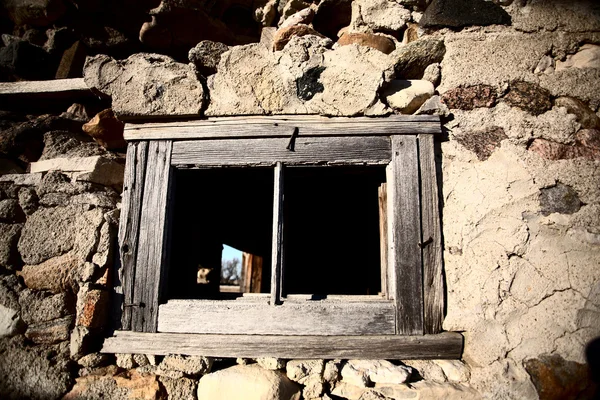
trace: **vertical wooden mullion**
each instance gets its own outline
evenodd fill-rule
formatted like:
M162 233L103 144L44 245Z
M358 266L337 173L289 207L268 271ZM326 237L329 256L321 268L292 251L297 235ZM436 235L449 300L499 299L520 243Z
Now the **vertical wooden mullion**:
M444 304L444 287L442 267L442 247L438 192L434 151L434 139L432 134L420 134L419 139L419 146L421 178L422 240L424 296L424 334L434 334L442 331Z
M144 192L144 181L146 168L148 141L130 142L127 149L121 212L118 236L121 269L118 273L121 286L115 288L115 295L122 295L121 329L126 330L131 329L132 308L135 271L138 243L139 228L142 200Z
M271 304L276 305L281 303L282 291L282 279L283 275L282 271L283 263L283 190L284 187L283 166L281 162L277 162L274 169L273 215L272 250L271 275Z
M146 174L143 182L145 191L141 205L140 225L135 274L135 285L133 293L131 329L135 331L148 332L156 332L158 319L158 303L166 269L166 261L165 256L166 244L168 205L171 187L172 169L170 164L172 141L156 141L149 142L148 150Z
M419 174L417 136L407 135L405 136L392 136L391 180L387 181L388 201L388 217L390 221L388 233L390 240L389 263L390 269L394 271L392 288L396 306L397 318L396 317L397 334L410 335L423 335L423 300L422 259L420 246L421 232L421 209L419 195Z
M381 295L388 297L389 291L387 281L388 283L388 234L387 201L387 183L382 183L378 189L379 213L380 249L380 265L381 287Z

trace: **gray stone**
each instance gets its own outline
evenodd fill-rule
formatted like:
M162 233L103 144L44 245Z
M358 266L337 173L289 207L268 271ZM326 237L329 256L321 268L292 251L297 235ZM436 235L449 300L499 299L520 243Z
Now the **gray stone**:
M428 381L442 382L446 382L447 378L442 368L438 365L432 360L406 360L402 363L414 369L410 381L417 381L422 379Z
M19 297L19 293L22 289L18 279L15 275L6 275L4 276L0 276L0 305L3 305L4 307L20 311Z
M238 365L209 374L203 376L199 381L197 394L199 399L224 400L263 400L267 399L278 400L300 400L300 391L299 387L288 379L285 375L278 371L267 370L262 368L256 364L251 365Z
M312 375L322 375L324 370L325 364L323 360L289 360L286 365L286 373L288 378L293 381L297 382L302 383L304 379Z
M323 374L323 379L328 382L332 386L341 379L340 371L343 363L339 360L330 360L325 363Z
M82 134L65 131L49 131L44 134L44 149L39 159L39 161L62 157L87 157L107 154L106 151L100 146L88 137Z
M7 400L28 399L37 400L58 399L70 388L73 382L70 373L69 361L65 354L65 344L54 345L30 346L26 345L22 336L18 336L10 339L0 340L0 352L2 356L0 360L0 397Z
M61 318L50 321L37 323L28 325L25 335L31 341L38 344L53 344L69 340L70 336L70 331L74 323L74 317L73 315Z
M164 376L160 376L159 379L160 383L166 388L168 399L189 400L196 400L197 381L187 378L183 378L175 379Z
M256 361L261 367L266 369L273 370L280 370L285 368L286 366L286 361L281 359L269 357L266 357L262 358L257 358Z
M380 31L393 33L402 30L411 19L411 12L395 1L383 0L356 0L352 2L352 14L350 26L351 30L356 31Z
M39 205L39 199L36 192L34 188L28 187L24 187L19 190L18 198L19 196L19 204L21 208L26 215L30 215L34 213L37 209Z
M204 76L208 76L216 73L219 62L223 53L229 50L229 46L222 43L204 40L200 42L188 52L188 59L194 66L199 73Z
M441 62L444 57L446 51L444 41L433 38L427 38L413 41L399 48L391 55L395 61L396 78L407 79L421 79L427 67L432 64Z
M139 53L131 56L126 60L118 61L104 55L100 55L87 59L84 68L84 78L87 85L111 97L112 101L112 109L117 116L186 116L199 115L204 106L205 96L202 84L188 65L175 62L171 57L157 54Z
M28 324L45 322L57 319L75 313L73 297L67 293L61 293L53 295L43 291L25 289L19 293L19 303L21 307L23 320Z
M88 113L87 109L84 105L77 103L73 103L63 114L62 112L61 117L62 117L74 120L83 123L88 122L91 118Z
M136 365L140 367L145 367L151 365L151 364L149 360L146 355L142 354L134 354L133 357L133 359Z
M116 365L121 368L127 369L131 369L135 367L136 365L132 354L115 354L116 358Z
M461 360L433 360L434 363L438 365L442 369L444 374L450 382L468 383L471 375L470 372L470 368L468 364Z
M423 27L429 28L434 27L443 27L460 28L465 26L476 25L484 26L487 25L500 24L509 25L511 21L510 15L500 6L489 1L481 0L433 0L429 5L420 20L419 24Z
M402 384L407 382L412 373L412 368L401 365L395 365L388 361L382 360L349 360L342 368L341 373L343 381L357 386L369 387L376 383L383 384Z
M552 187L541 189L540 202L541 211L543 215L549 215L553 213L572 214L577 212L581 208L582 204L576 191L570 186L559 183Z
M197 376L209 373L212 367L213 359L205 357L197 356L171 355L167 355L160 364L159 368L164 371L176 371L192 377L197 377Z
M438 85L441 79L441 67L439 63L433 63L435 64L430 64L425 70L423 74L423 78L421 79L429 81L435 86Z
M420 115L429 115L448 116L450 112L447 106L441 101L441 97L437 95L430 97L427 101L426 100L423 104L417 111L415 114Z
M385 98L387 103L395 110L403 114L411 114L418 110L423 104L428 99L433 95L435 90L433 85L431 82L423 80L393 80L384 90L383 95Z
M514 28L526 32L536 32L542 30L549 31L574 32L591 32L600 30L600 11L595 0L564 1L560 0L528 0L525 6L514 7L510 10Z
M52 209L41 209L37 211L28 218L23 228L18 244L18 248L24 262L31 265L38 264L51 258L65 253L73 248L74 244L74 232L71 225L74 225L80 210L74 207L70 206L68 207L59 207Z
M469 150L474 152L480 161L486 161L491 155L500 145L503 140L508 139L508 137L505 133L503 128L495 126L485 129L480 129L460 134L455 137L456 141Z
M12 199L5 199L0 201L0 222L13 223L23 222L25 218L25 215L19 204L18 200Z
M18 310L6 307L0 304L0 338L11 337L19 334L25 331L26 326L20 317Z
M74 360L78 360L90 352L90 350L93 346L93 337L90 331L87 327L79 326L75 326L71 333L69 345L69 350L70 358Z
M91 353L79 359L77 362L81 367L86 368L96 368L107 364L110 362L111 356L107 354L101 353Z
M600 128L600 118L583 102L573 97L563 96L554 100L554 106L566 108L568 113L574 114L577 118L577 122L585 129L591 129Z
M11 270L18 266L22 263L18 250L18 243L23 225L21 224L6 224L0 223L0 266L5 268Z
M523 81L515 81L510 83L510 90L504 98L505 102L514 107L520 108L534 115L539 115L551 109L552 105L550 94L550 92L542 88L538 85Z

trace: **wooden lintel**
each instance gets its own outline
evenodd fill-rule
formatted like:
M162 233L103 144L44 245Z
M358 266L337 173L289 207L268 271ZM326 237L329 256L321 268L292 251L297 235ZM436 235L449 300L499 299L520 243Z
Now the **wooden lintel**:
M421 115L396 115L385 117L327 117L315 115L283 115L281 116L258 116L216 117L207 119L167 122L144 123L140 124L128 123L125 128L124 136L126 140L138 140L165 139L176 140L242 138L263 137L291 137L294 131L298 137L311 136L369 136L376 135L383 136L409 134L435 134L441 131L440 120L438 116Z
M413 336L388 335L382 336L277 336L255 335L212 335L165 333L143 333L124 331L116 331L113 337L105 339L102 352L107 353L126 353L164 355L171 354L198 355L214 357L242 357L246 358L273 357L288 359L300 358L305 359L395 359L399 360L414 359L457 359L461 357L463 348L463 336L455 332L445 332L433 335Z

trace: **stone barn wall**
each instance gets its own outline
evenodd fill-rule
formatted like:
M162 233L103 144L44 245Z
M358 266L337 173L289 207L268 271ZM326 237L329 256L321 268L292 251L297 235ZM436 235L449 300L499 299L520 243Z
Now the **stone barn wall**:
M148 10L129 1L123 9L111 3L9 0L0 16L3 45L0 49L0 78L10 80L81 76L102 100L94 99L42 115L32 104L15 111L8 102L1 102L0 173L0 398L137 399L406 399L592 399L595 391L586 363L585 346L600 335L600 6L592 1L494 0L352 0L228 2L157 1ZM109 325L111 282L124 159L120 119L171 116L318 114L333 116L384 116L392 113L441 115L444 134L436 139L442 203L447 310L443 329L462 332L466 341L462 360L233 360L177 355L105 355L98 352Z

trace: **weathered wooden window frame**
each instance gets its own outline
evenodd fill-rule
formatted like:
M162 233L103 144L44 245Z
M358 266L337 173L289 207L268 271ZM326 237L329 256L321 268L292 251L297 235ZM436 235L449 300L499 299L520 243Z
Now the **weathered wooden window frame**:
M129 141L119 237L121 257L121 310L120 330L105 341L103 351L160 354L174 353L245 357L275 356L285 358L305 357L332 358L457 358L462 352L462 335L441 331L444 303L440 226L433 135L440 132L439 118L431 116L393 116L385 118L329 118L314 116L290 116L286 117L236 117L182 122L129 124L124 137ZM239 300L166 300L163 295L168 268L169 219L174 172L178 168L207 168L225 166L274 166L273 270L270 296L247 296ZM383 265L382 291L386 297L332 296L325 300L309 301L301 296L282 296L282 190L286 165L387 165L387 268Z

